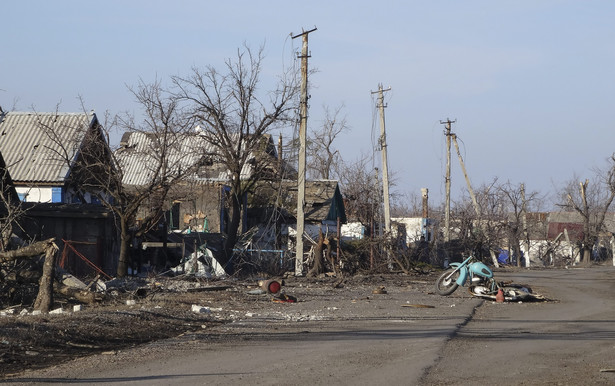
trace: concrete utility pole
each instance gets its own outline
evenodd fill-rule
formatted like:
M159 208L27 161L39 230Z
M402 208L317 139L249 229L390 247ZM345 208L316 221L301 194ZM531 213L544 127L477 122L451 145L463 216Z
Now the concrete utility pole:
M447 161L445 183L445 192L446 196L445 207L445 225L444 234L445 242L449 243L450 239L450 202L451 174L451 124L456 122L456 120L452 121L448 117L446 121L440 121L440 123L445 125L445 129L447 152Z
M305 195L306 163L306 141L308 98L307 88L308 66L308 34L316 30L316 28L296 35L291 35L292 39L302 36L302 49L301 54L297 56L301 59L301 74L300 117L300 129L299 134L300 140L298 176L297 221L296 249L295 272L295 276L303 276L304 250L303 252L304 217Z
M523 235L526 257L529 267L530 249L529 234L527 220L527 205L525 193L525 184L522 183L520 187L521 191L522 205L521 211L522 219ZM519 256L517 260L517 267L521 267L521 256Z
M429 221L428 217L429 217L428 194L428 188L421 188L422 202L422 234L424 237L425 241L431 241L431 238L429 236L429 231L428 227L429 225Z
M384 111L385 106L384 103L384 91L388 91L392 89L390 88L383 90L382 84L379 84L379 90L371 94L378 93L378 102L377 106L379 110L381 135L379 139L379 142L382 153L383 194L384 198L384 212L385 230L387 235L390 235L391 229L390 204L389 190L388 167L387 152L386 135Z

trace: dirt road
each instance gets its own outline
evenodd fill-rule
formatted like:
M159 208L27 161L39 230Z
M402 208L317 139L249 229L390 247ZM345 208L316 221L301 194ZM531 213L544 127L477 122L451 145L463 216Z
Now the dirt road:
M287 291L304 300L294 304L255 303L255 310L243 313L235 322L128 350L82 358L48 369L29 372L3 382L22 385L62 383L147 385L188 384L238 385L243 384L267 385L286 384L308 385L331 384L367 385L378 384L411 385L470 384L614 384L615 373L599 371L614 368L615 348L614 268L596 267L587 269L496 272L496 278L532 285L532 289L558 301L535 303L495 303L474 298L460 290L446 298L431 293L432 283L399 280L394 283L387 281L386 293L372 294L373 281L368 286L354 285L333 293L292 282Z

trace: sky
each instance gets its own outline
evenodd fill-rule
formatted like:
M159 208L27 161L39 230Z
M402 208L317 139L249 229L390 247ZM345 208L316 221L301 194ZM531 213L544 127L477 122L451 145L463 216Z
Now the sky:
M595 168L606 168L615 144L615 119L610 115L615 105L615 1L526 0L334 1L168 1L150 0L62 1L33 0L4 2L2 8L0 70L0 106L5 110L82 112L81 101L99 115L126 111L139 114L139 107L128 88L142 81L166 80L175 75L188 75L193 67L213 66L223 70L224 59L233 58L244 43L255 49L264 44L266 57L262 75L263 88L290 66L296 65L302 42L290 36L316 28L309 36L310 94L308 129L321 126L325 107L342 107L349 128L335 143L345 161L351 162L366 154L374 159L372 166L381 168L377 138L380 129L375 92L381 83L385 89L385 113L388 165L395 194L420 195L420 188L428 188L431 206L441 204L445 198L446 144L442 120L451 119L472 185L477 187L494 181L526 184L526 190L552 196L569 181L594 177ZM453 200L467 187L453 147L452 180ZM281 133L290 139L291 129Z

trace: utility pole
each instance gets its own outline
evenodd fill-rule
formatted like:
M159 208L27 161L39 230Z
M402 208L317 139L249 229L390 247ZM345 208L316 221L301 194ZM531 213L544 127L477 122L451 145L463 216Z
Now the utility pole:
M379 90L371 94L378 93L378 101L377 106L379 110L380 118L380 125L381 133L379 141L382 157L383 198L385 231L385 237L391 237L391 219L390 212L388 168L387 146L386 141L386 135L384 111L385 106L384 101L384 91L390 91L390 86L387 90L383 90L382 84L379 84ZM391 254L391 247L387 244L385 248L386 252L389 270L393 269Z
M428 188L421 188L422 202L422 234L426 242L430 241L429 232L428 225L429 227L429 218L428 195Z
M445 207L445 227L444 232L445 242L449 243L450 239L450 199L451 177L451 124L456 122L456 120L452 121L448 117L446 121L440 121L440 123L445 125L445 131L447 151L447 161L445 183L445 192L446 196Z
M388 91L392 89L390 88L383 90L382 84L379 84L379 90L371 94L378 93L378 102L377 106L379 110L380 118L380 124L381 134L379 139L379 143L382 153L382 164L384 207L384 212L385 230L387 235L390 235L391 231L391 225L389 193L388 164L387 152L386 135L384 111L385 106L384 103L384 91Z
M523 235L526 257L529 263L530 251L529 234L528 230L527 217L527 204L525 192L525 185L523 182L520 187L521 192L522 206L521 211L522 219ZM521 256L518 256L517 261L517 267L521 267Z
M298 175L297 219L297 223L295 271L295 276L303 276L303 264L304 260L303 239L305 221L304 217L305 195L306 163L306 141L308 98L307 86L308 68L308 34L316 30L316 28L296 35L291 35L292 39L302 36L302 47L301 54L297 56L301 59L300 121L300 129L299 133L300 141Z

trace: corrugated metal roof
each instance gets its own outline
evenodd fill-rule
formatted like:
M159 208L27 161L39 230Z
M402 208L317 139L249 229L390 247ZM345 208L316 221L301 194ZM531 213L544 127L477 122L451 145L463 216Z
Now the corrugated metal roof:
M156 138L151 133L135 132L128 132L123 135L121 148L116 151L115 155L123 173L123 183L127 185L142 186L150 184L157 172L161 150ZM197 182L202 181L228 181L230 177L228 170L213 158L210 163L203 163L208 154L216 154L216 147L199 134L177 136L176 141L171 145L167 154L167 166L170 173L187 170L200 163L201 165L198 170L190 179ZM252 173L252 166L247 162L242 168L241 179L247 179Z
M342 222L346 222L346 218L344 205L339 188L337 180L313 180L305 182L305 199L304 217L306 221L315 222L321 222L327 220L335 221L338 216L342 219ZM298 190L297 181L292 181L286 180L281 182L279 187L284 193L280 200L279 205L291 215L296 217L297 211L297 204Z
M0 124L0 151L4 158L14 183L63 183L70 170L68 161L72 164L75 160L87 130L95 120L95 113L54 113L8 112L2 118Z

